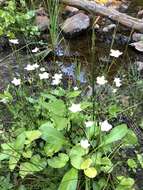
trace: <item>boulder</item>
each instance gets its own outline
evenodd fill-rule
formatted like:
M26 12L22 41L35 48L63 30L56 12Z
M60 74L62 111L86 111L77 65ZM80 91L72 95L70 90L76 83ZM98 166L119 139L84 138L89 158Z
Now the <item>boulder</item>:
M47 14L44 8L43 7L39 8L36 12L35 24L36 24L41 32L43 32L49 29L50 23L50 19L49 19Z
M77 36L82 32L86 30L87 30L90 25L90 20L89 16L83 13L79 13L71 17L66 19L62 25L61 28L65 36L65 37L70 38Z

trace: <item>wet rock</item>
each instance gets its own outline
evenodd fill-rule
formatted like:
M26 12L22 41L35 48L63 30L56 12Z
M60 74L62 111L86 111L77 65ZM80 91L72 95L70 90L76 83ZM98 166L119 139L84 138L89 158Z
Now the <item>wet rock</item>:
M38 27L41 32L43 32L49 29L50 21L47 14L44 9L44 8L41 7L41 8L36 11L36 14L35 23Z
M109 32L113 30L116 26L116 24L111 24L103 28L103 32Z
M136 47L134 48L140 52L143 52L143 41L140 41L136 42L129 44L134 47Z
M72 16L78 13L79 11L80 10L76 8L71 6L66 6L63 13L62 14L64 18L67 18Z
M132 38L133 41L135 42L143 40L143 34L141 33L135 33L137 32L133 33Z
M137 65L138 69L136 70L141 71L143 70L143 62L139 61L136 61L135 64Z
M143 9L138 12L138 16L141 20L143 17Z
M90 25L90 20L89 16L83 13L79 13L75 15L67 19L66 19L61 28L65 36L65 37L70 38L74 37L78 35L82 32L86 30L87 30Z

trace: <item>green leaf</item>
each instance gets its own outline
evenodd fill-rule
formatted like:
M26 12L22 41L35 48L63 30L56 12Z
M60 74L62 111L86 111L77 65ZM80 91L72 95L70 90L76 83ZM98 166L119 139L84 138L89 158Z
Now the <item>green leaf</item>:
M62 100L58 100L57 98L57 100L49 102L47 105L47 109L52 113L59 116L64 116L66 112L66 107L63 101Z
M29 149L29 150L24 151L22 154L24 158L31 158L32 156L32 152L33 154L32 150Z
M107 145L115 142L120 140L124 137L125 137L128 131L128 129L126 125L124 124L120 124L122 125L119 125L112 129L112 131L107 135L106 136L104 140L104 145Z
M56 96L59 96L60 97L65 95L65 90L61 88L57 88L59 89L55 89L51 91L51 95L52 94Z
M81 91L71 91L73 92L68 92L66 96L68 97L66 98L74 98L80 95L81 93Z
M64 117L60 117L56 115L52 115L52 118L55 124L55 126L58 130L62 130L66 128L67 128L69 121L68 119Z
M90 167L86 169L85 168L84 173L85 175L90 178L93 178L97 176L97 171L94 167Z
M131 188L134 184L134 179L133 179L129 177L119 176L116 178L120 181L119 186L120 187L121 186L125 188L126 189L127 188ZM117 187L117 189L118 189L118 188Z
M137 158L141 166L142 169L143 167L143 155L141 154L137 154Z
M86 154L86 150L84 149L79 145L75 146L71 149L69 156L71 161L72 166L76 168L77 169L81 169L81 164L82 164L84 160L82 156Z
M116 105L111 105L108 109L110 115L114 117L117 117L118 113L121 112L121 108L115 104Z
M21 156L18 152L14 151L13 150L13 154L10 156L9 163L9 167L12 172L15 168L17 164L17 163L19 160Z
M89 168L92 163L92 161L89 157L88 159L84 160L81 165L81 169L84 169L82 170Z
M113 169L113 165L111 161L108 157L103 157L101 160L101 171L103 171L105 173L111 173Z
M123 141L125 143L122 145L129 146L134 146L138 144L138 139L135 133L130 129L128 129L128 132Z
M61 168L65 166L69 159L68 155L63 153L61 153L56 157L51 158L53 159L48 159L48 162L49 166L53 167L54 168Z
M28 174L33 174L33 173L41 171L46 167L47 163L44 159L41 159L39 155L35 155L31 158L30 162L26 162L22 163L21 162L20 169L19 173L22 178L23 178Z
M135 160L131 159L128 159L127 162L128 166L133 169L135 168L136 170L137 166L137 162L136 164Z
M33 141L39 138L41 138L39 137L43 134L38 130L34 130L30 131L26 131L26 136L28 140L28 144L29 144Z
M91 102L83 101L85 102L81 102L81 109L83 110L88 108L92 106L92 103Z
M58 189L59 190L75 190L77 189L78 175L78 171L75 169L73 168L71 169L67 172L65 174L62 180Z
M24 147L25 141L26 135L25 137L25 132L24 132L19 135L18 136L14 144L14 148L18 151L22 151Z
M44 150L45 148L45 152L48 156L52 156L55 153L59 151L63 146L63 145L67 144L67 142L63 134L60 132L55 128L51 126L51 123L45 123L47 124L43 124L40 128L40 130L42 134L41 138L46 141L46 144Z
M9 159L9 155L2 153L0 153L0 161Z

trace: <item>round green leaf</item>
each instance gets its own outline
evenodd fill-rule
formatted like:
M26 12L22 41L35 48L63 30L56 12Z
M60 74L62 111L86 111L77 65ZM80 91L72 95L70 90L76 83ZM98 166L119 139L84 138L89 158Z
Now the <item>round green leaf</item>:
M63 153L61 153L56 157L51 158L53 159L48 159L48 162L49 166L53 167L54 168L61 168L65 166L69 159L68 155Z
M85 168L84 173L85 175L90 178L93 178L97 176L97 171L94 167L90 167L86 169Z
M84 160L81 165L81 169L84 169L82 170L89 168L92 163L92 161L89 157L88 159Z
M69 154L72 166L76 168L77 169L81 169L81 165L84 160L82 156L86 154L86 150L84 149L79 145L75 146L71 149L70 154Z

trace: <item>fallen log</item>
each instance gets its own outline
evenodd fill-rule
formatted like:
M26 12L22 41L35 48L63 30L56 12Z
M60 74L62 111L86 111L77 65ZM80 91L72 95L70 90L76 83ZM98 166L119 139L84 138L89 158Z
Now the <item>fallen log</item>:
M83 0L59 0L59 2L65 4L76 7L80 9L84 10L90 13L104 16L109 18L110 19L127 27L138 31L142 33L143 33L143 20L136 18L135 18L124 13L122 13L110 7L107 7L99 4L93 1Z

